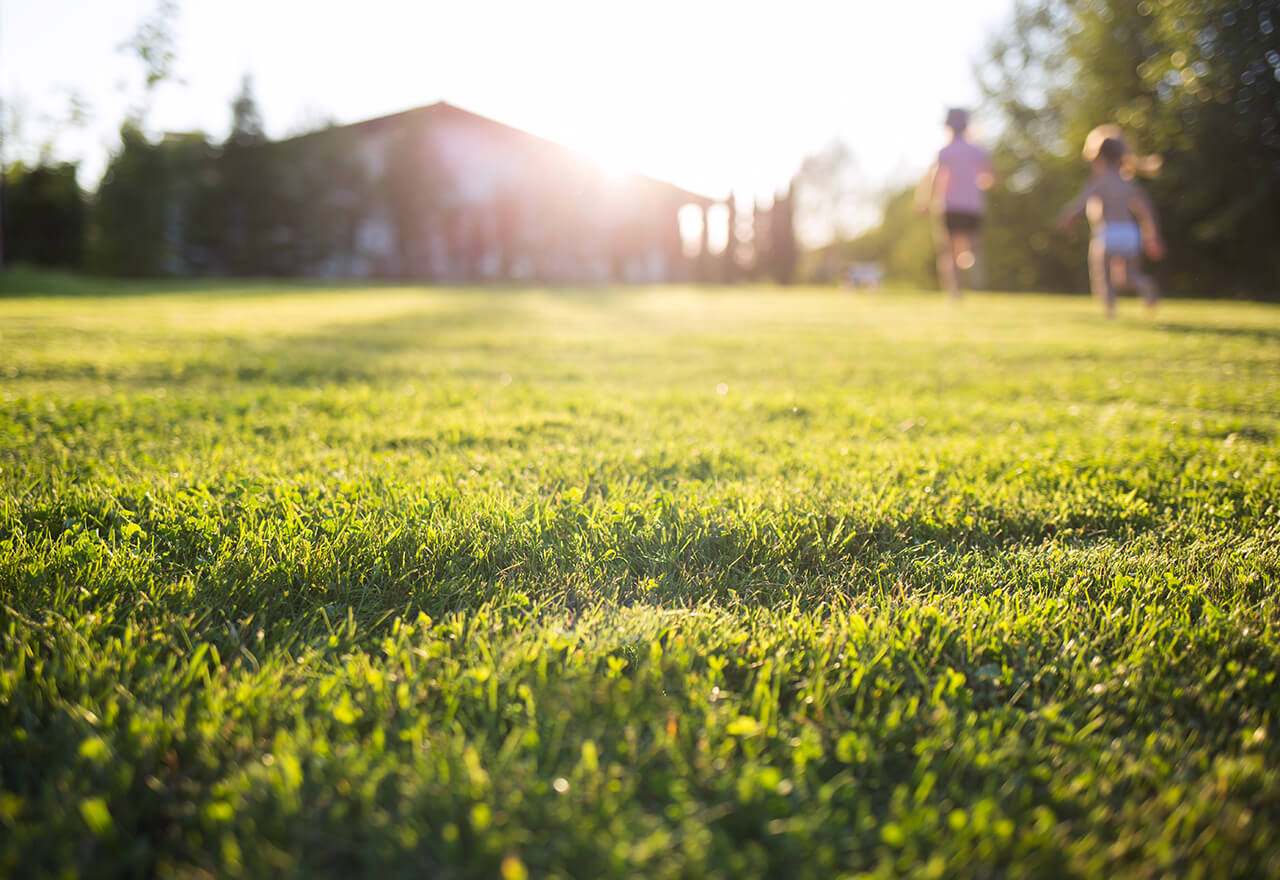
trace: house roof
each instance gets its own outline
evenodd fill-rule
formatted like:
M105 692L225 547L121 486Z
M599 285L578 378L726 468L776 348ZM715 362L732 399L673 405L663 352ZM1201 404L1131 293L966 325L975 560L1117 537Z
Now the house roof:
M488 129L500 137L526 141L543 149L548 149L594 164L590 157L568 147L446 102L435 103L344 125L337 125L290 139L295 140L334 130L374 132L414 119L449 119ZM686 190L668 182L638 173L629 173L626 177L646 187L660 189L675 200L705 206L715 204L716 199Z

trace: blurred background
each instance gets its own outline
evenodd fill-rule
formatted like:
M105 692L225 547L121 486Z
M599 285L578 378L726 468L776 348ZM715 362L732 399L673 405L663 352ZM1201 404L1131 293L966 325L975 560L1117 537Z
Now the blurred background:
M1055 234L1052 219L1089 173L1079 154L1085 133L1104 121L1122 125L1137 150L1165 157L1161 176L1144 184L1157 204L1170 253L1157 275L1171 294L1276 298L1280 288L1280 0L985 0L907 4L670 2L615 4L580 2L363 3L9 0L1 4L4 263L123 276L283 276L410 279L444 282L834 282L848 279L851 266L875 266L893 283L935 286L930 224L911 210L913 188L944 142L942 121L949 106L973 108L976 138L992 150L998 178L986 215L987 282L995 290L1086 291L1083 231Z

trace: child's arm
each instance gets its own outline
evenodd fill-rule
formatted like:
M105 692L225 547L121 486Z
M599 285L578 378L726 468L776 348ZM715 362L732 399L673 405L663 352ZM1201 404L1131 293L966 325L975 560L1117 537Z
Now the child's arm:
M1065 232L1071 229L1076 219L1084 210L1088 199L1092 192L1092 181L1089 181L1082 189L1078 195L1064 206L1058 216L1056 225L1058 229Z
M1158 224L1155 210L1140 188L1135 186L1135 194L1130 200L1130 208L1138 222L1140 229L1143 249L1147 256L1154 260L1161 260L1165 256L1166 250L1159 233Z
M977 175L976 183L980 190L987 191L991 189L995 182L995 176L989 155L984 156L983 164Z
M914 205L916 212L920 214L926 214L933 199L934 188L939 168L938 162L936 160L928 169L918 185L915 192Z

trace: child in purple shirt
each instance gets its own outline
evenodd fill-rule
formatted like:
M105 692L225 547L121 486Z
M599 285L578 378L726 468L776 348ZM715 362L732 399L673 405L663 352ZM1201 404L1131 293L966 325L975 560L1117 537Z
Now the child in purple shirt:
M949 142L942 148L917 189L916 198L917 212L924 214L931 208L936 218L935 235L939 278L953 299L958 301L960 295L959 270L970 270L973 286L981 286L980 264L982 215L985 207L985 193L994 182L989 155L985 149L964 138L969 122L967 111L954 107L947 113L946 124L951 133Z

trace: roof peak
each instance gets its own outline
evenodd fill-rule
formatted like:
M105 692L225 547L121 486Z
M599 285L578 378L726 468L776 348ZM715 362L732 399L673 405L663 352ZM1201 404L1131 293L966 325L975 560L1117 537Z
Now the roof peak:
M427 117L445 114L496 128L511 136L516 136L532 140L572 154L594 164L599 164L588 156L573 148L443 100L355 122L339 124L286 139L293 140L324 132L345 129L353 130L380 128L396 120L417 116ZM671 183L633 171L628 176L667 187L692 203L707 205L713 204L715 199L686 190Z

